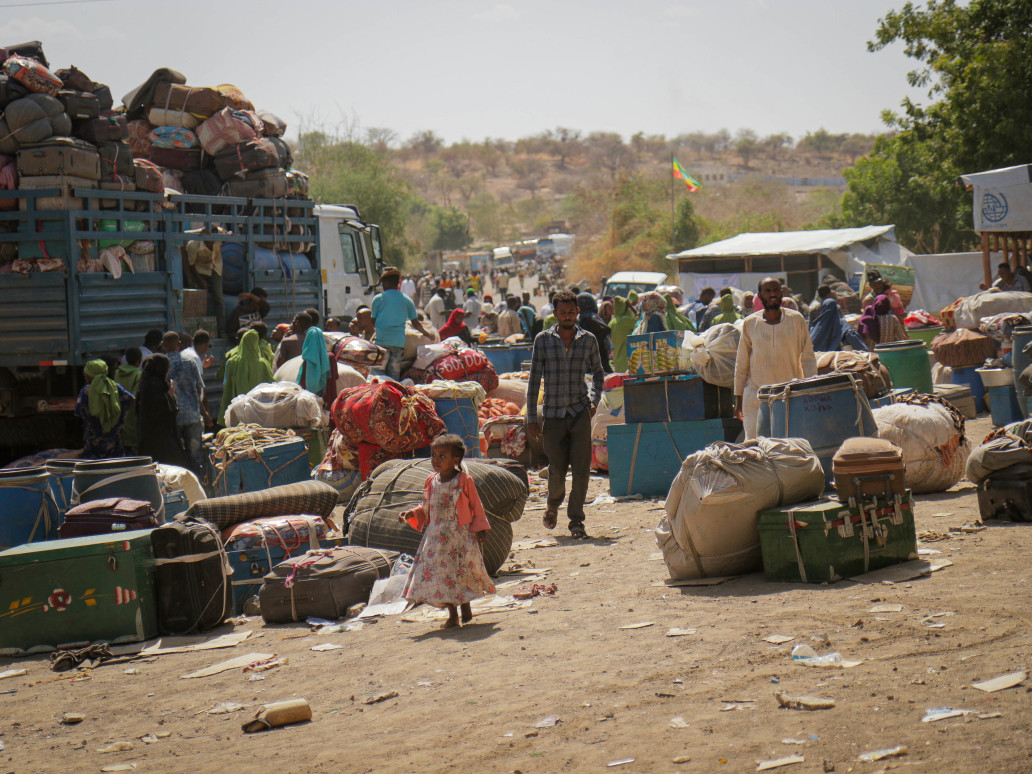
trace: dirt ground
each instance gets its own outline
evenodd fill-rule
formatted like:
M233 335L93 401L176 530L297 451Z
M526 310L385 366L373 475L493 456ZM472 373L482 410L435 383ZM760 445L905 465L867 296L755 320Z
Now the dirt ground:
M1032 606L1028 597L1032 527L995 522L980 532L949 532L979 518L974 488L965 482L949 493L916 497L917 531L938 533L945 538L922 544L953 565L913 581L818 585L769 583L758 573L713 586L669 588L653 535L662 508L658 500L613 504L589 508L590 541L573 541L558 533L558 545L516 551L516 560L531 563L559 590L554 598L535 598L531 608L478 616L470 626L442 633L432 624L389 618L348 633L312 635L304 624L264 628L259 617L235 626L253 633L239 647L163 656L155 660L99 666L85 679L55 681L45 656L0 660L0 669L27 668L27 675L0 680L0 771L101 771L132 763L139 772L275 771L280 772L468 771L511 772L601 771L609 766L628 772L743 772L756 770L759 762L798 754L805 760L778 770L789 772L1026 772L1032 770L1028 686L982 694L969 684L1028 667L1032 661ZM249 736L240 725L261 703L305 696L313 707L313 722ZM253 651L274 652L290 661L253 682L239 668L207 678L180 679L180 675ZM798 642L863 662L849 669L820 669L792 664L790 650ZM834 698L834 709L807 711L780 709L773 695L778 691ZM548 536L535 509L515 525L516 541ZM905 744L908 754L874 763L858 762L859 754ZM972 709L969 715L922 723L927 708ZM213 716L205 711L223 702L238 702L246 709ZM990 425L985 418L969 424L969 438L978 442ZM98 749L119 741L132 742L133 750L103 754ZM591 496L608 493L606 479L592 478ZM66 711L86 716L77 726L58 722ZM399 695L372 705L363 701L391 690ZM343 648L314 653L311 646L330 641ZM896 604L901 612L872 613L872 606ZM777 646L762 639L777 634L795 638ZM673 627L695 630L685 636L666 636ZM140 736L170 733L147 744Z

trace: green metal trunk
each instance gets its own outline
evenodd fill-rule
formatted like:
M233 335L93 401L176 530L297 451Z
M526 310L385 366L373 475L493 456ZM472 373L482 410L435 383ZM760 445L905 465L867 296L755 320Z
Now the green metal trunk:
M144 640L158 635L154 587L154 562L149 529L118 535L101 535L23 545L0 553L0 655L22 655L70 646L82 646L94 642L130 642Z
M880 499L857 508L835 500L826 500L761 511L758 518L764 573L767 580L816 583L835 581L917 558L916 537L910 490L892 500Z

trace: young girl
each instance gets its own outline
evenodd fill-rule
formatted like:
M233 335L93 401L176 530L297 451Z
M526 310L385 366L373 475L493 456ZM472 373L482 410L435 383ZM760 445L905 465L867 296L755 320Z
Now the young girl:
M431 463L435 472L428 477L424 489L423 506L399 513L399 520L424 533L403 594L409 601L448 608L449 617L443 629L459 626L459 609L463 625L473 619L470 603L475 598L494 593L495 588L486 570L479 546L490 527L472 477L460 468L465 449L462 439L455 435L447 434L435 437L431 449Z

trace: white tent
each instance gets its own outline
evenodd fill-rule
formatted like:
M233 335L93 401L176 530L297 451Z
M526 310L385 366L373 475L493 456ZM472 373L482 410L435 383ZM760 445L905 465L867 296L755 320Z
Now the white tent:
M966 252L946 254L910 255L903 264L914 269L915 283L914 292L909 304L909 309L922 309L935 314L958 299L978 292L982 273L982 252Z
M1032 165L1021 165L959 176L962 181L973 188L974 227L977 232L999 232L1032 231Z

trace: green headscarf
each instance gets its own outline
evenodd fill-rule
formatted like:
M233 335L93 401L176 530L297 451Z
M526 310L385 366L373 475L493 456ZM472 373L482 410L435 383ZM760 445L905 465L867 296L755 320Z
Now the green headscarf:
M609 323L613 345L613 367L616 372L626 372L628 366L627 345L627 338L633 331L637 323L637 317L629 308L627 299L618 296L613 299L614 309L614 314Z
M90 413L97 418L103 431L107 432L113 429L121 417L121 405L118 388L114 381L108 377L108 367L104 360L97 359L88 362L84 369L84 374L92 379L89 385L88 405Z
M721 296L717 302L721 313L712 320L712 325L724 323L729 323L733 324L737 319L742 319L742 315L737 312L733 296L729 294Z
M245 394L259 384L273 382L273 374L271 366L260 353L259 338L257 331L251 329L244 333L236 352L226 361L224 388L218 422L224 424L226 411L234 397Z
M665 293L664 297L666 301L666 309L665 316L667 330L684 330L695 331L696 329L692 322L683 314L679 311L676 304L671 295Z

